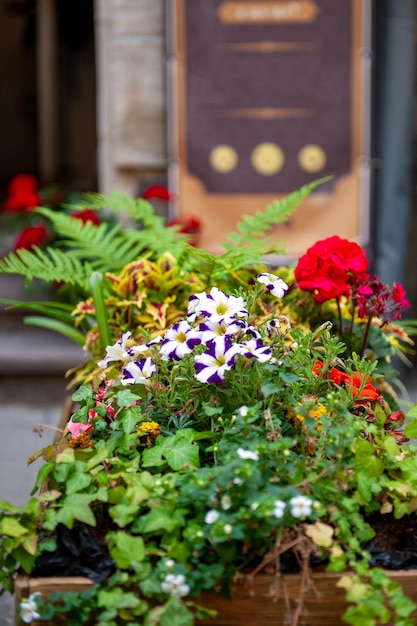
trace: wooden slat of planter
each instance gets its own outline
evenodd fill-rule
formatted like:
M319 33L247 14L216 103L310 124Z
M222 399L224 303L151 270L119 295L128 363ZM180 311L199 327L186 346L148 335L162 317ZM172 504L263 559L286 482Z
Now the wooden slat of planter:
M287 616L284 599L287 594L290 609L294 611L298 606L300 584L301 580L299 575L286 575L280 583L279 589L276 588L276 580L274 576L258 575L253 581L252 585L243 582L235 585L233 602L224 599L214 592L204 593L201 598L201 605L218 610L218 616L215 621L210 620L197 622L198 626L270 626L282 626ZM337 587L340 574L321 572L313 575L314 587L309 590L304 597L304 610L299 622L299 626L346 626L341 617L347 608L344 589ZM86 577L66 577L32 578L25 576L18 576L15 586L16 616L18 612L20 600L37 591L46 597L54 590L67 591L82 591L88 589L93 583ZM417 603L417 570L411 571L388 572L391 578L401 584L406 595ZM32 626L58 626L57 622L32 622ZM275 599L278 591L279 599Z
M89 578L83 577L53 577L31 578L20 574L15 581L16 626L20 626L19 617L19 605L21 600L27 598L31 593L40 592L46 598L53 591L58 590L62 592L83 591L89 588L94 584ZM40 621L32 621L31 626L59 626L58 622Z

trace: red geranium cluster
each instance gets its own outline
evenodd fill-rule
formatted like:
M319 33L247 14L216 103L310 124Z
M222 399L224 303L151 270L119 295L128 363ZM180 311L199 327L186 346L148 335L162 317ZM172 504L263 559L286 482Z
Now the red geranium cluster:
M15 250L24 249L29 249L35 246L40 246L44 243L50 238L50 234L48 230L44 224L40 223L39 225L30 226L22 230L18 236L15 243Z
M3 206L4 212L12 212L25 211L40 205L40 198L37 181L35 177L29 174L18 174L11 179L8 188L8 194Z
M371 381L369 377L366 378L358 372L350 374L343 372L336 368L331 368L329 371L325 372L326 377L330 380L331 383L349 389L354 397L371 401L376 400L380 397L380 394ZM322 361L318 360L313 368L313 372L318 375L318 374L322 373L324 365Z
M313 292L316 302L321 303L331 299L350 295L352 286L363 282L368 279L368 262L365 254L358 244L337 236L333 236L317 242L300 258L295 269L295 276L300 290Z

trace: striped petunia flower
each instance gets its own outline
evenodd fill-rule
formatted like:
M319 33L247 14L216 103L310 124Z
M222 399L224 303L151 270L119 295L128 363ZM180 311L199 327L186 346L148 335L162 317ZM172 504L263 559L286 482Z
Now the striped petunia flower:
M201 338L201 342L205 345L209 341L218 337L225 336L232 336L239 332L244 331L246 327L246 323L245 321L233 318L225 318L217 320L206 319L200 323L199 327Z
M206 352L195 357L195 376L200 382L209 383L220 383L224 381L224 376L226 371L232 369L237 355L241 353L241 348L238 344L234 344L229 337L219 337L208 342Z
M242 349L241 354L248 358L253 358L257 359L261 363L268 361L271 357L272 351L270 347L264 345L261 339L257 339L253 338L241 344Z
M266 272L261 274L257 276L257 281L265 285L272 295L278 298L283 298L285 294L288 289L288 285L281 279L275 275L271 273Z
M245 309L246 304L242 297L237 297L226 294L214 286L206 297L201 297L197 306L196 304L195 312L203 315L213 321L236 317L244 317L248 315L248 311Z
M131 336L131 332L130 331L121 334L119 339L116 343L111 346L107 346L106 350L106 354L105 358L97 363L101 368L105 369L110 362L117 361L123 361L127 359L126 354L126 345Z
M143 384L149 384L149 380L156 371L155 365L150 357L148 357L139 361L133 361L127 364L123 371L123 376L120 382L124 385Z
M200 333L192 328L190 326L187 321L181 321L176 324L166 332L165 337L160 347L160 352L164 360L180 360L187 354L191 353L196 345L200 345L201 341Z

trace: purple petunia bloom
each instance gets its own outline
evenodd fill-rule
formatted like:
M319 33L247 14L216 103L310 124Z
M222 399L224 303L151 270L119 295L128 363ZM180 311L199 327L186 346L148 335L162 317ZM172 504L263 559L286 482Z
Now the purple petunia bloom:
M241 348L238 344L234 344L229 337L223 336L212 340L207 343L207 348L206 352L195 357L195 376L200 382L209 383L220 383L224 381L224 375L226 371L232 369L237 355L241 353Z
M110 362L122 360L121 361L128 359L125 354L127 341L131 338L131 332L129 331L121 334L119 340L115 344L106 347L106 354L105 358L97 363L101 368L105 369Z
M187 321L181 321L176 324L166 332L165 338L161 344L160 352L164 360L180 360L187 354L191 353L194 347L202 342L199 332L191 328Z

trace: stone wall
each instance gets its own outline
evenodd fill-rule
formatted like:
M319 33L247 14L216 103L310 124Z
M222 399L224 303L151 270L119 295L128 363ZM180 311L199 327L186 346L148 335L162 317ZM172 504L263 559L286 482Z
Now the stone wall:
M167 163L166 150L165 12L163 0L96 0L95 14L97 82L98 132L98 182L100 191L106 193L113 189L137 196L145 185L165 180Z

